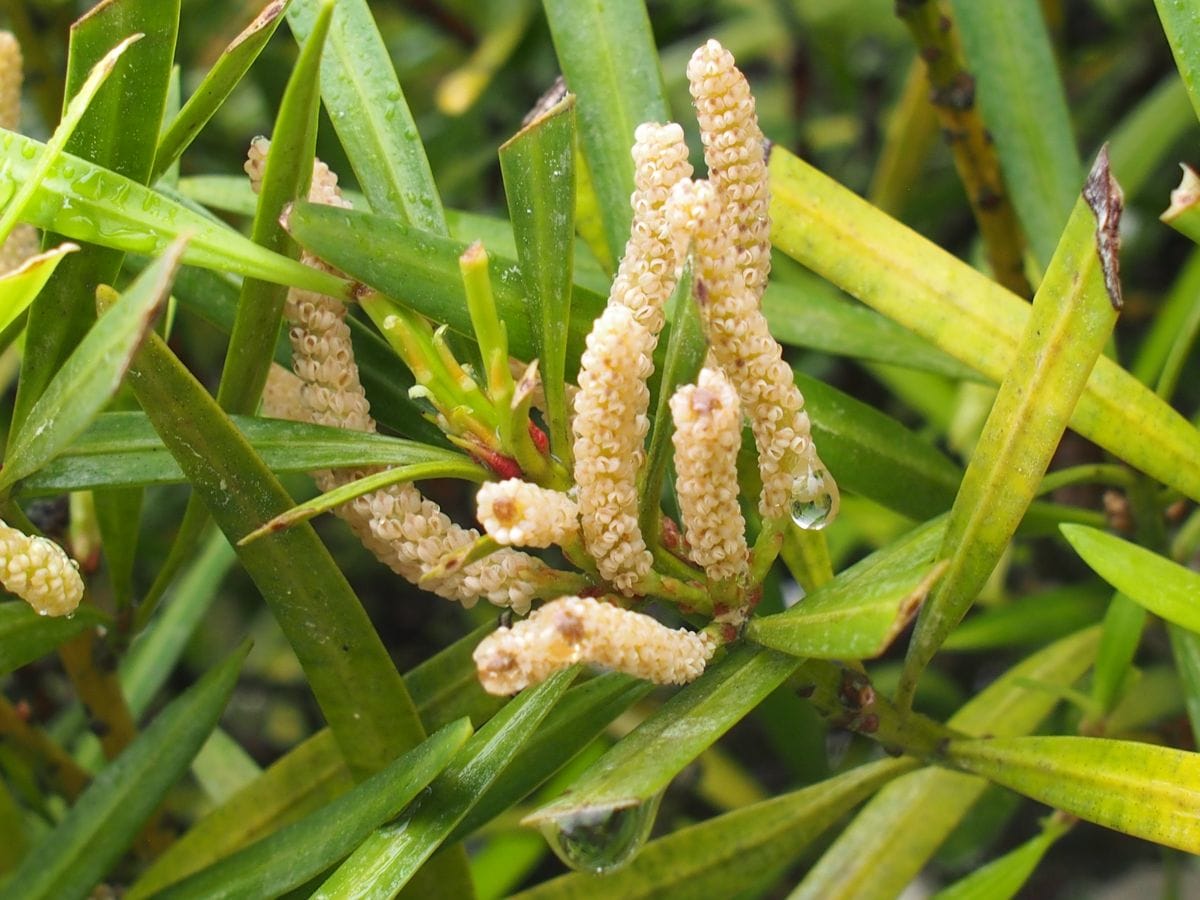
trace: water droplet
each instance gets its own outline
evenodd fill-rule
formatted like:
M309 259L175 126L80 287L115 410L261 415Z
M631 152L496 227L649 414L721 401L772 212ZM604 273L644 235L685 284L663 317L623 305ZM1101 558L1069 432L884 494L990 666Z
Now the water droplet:
M652 829L661 799L661 794L644 803L619 809L585 810L561 819L554 820L542 826L542 832L552 849L566 865L575 870L601 874L616 870L631 861L645 843Z
M825 486L826 474L822 471L810 471L805 475L798 479L792 496L790 513L795 525L806 530L820 530L830 523L834 505L834 496Z

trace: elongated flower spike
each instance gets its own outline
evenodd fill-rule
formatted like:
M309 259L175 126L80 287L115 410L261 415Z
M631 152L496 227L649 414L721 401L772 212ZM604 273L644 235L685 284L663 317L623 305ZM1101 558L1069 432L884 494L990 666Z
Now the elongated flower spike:
M473 655L482 687L491 694L508 695L543 681L556 672L580 662L598 665L661 684L684 684L700 676L717 645L709 635L666 627L649 616L627 610L593 598L564 597L545 604L524 621L492 633L480 643Z
M6 591L23 599L39 614L45 616L68 616L77 609L84 593L84 585L76 564L59 545L44 537L27 535L0 520L0 582Z
M777 519L797 508L822 510L819 525L837 515L838 489L817 454L811 438L811 425L791 370L782 357L782 348L772 336L754 293L747 288L738 260L730 214L712 183L685 181L676 186L669 208L677 241L693 240L696 263L696 292L699 299L711 353L734 385L755 437L763 488L758 508L765 519Z
M575 536L578 531L578 505L566 494L514 478L482 485L477 494L477 517L487 533L500 544L543 548L561 544Z
M741 442L742 419L737 394L721 369L703 368L696 384L680 387L669 401L675 428L673 440L675 450L676 490L691 559L703 567L710 581L719 582L746 576L748 568L748 549L745 537L745 523L739 507L736 462Z
M664 322L663 307L673 291L677 278L673 244L666 208L671 189L678 183L692 174L683 129L677 124L642 123L635 131L635 142L632 152L635 164L635 191L630 199L634 212L630 237L610 292L610 303L628 307L653 336L661 332Z
M378 559L407 580L469 607L482 597L497 605L525 612L539 589L539 580L552 570L536 558L507 548L462 568L443 572L436 578L422 580L445 556L464 550L479 538L477 530L460 528L411 484L397 484L360 496L335 511ZM292 324L289 332L295 371L301 380L300 398L306 421L365 432L376 431L355 362L344 305L339 300L294 288L289 294L284 313ZM345 208L349 206L337 187L337 178L324 163L315 162L309 200ZM260 137L252 143L246 170L256 191L260 184L270 142ZM315 472L314 479L324 492L371 473L372 469ZM306 253L302 260L309 265L326 267L322 261Z
M770 268L769 186L767 173L766 140L758 124L754 98L743 74L736 68L733 56L717 40L709 40L694 52L687 67L687 74L700 128L709 178L724 202L733 230L733 241L746 286L759 300L764 292Z
M580 519L585 546L595 559L602 576L624 593L632 595L634 583L651 569L652 555L647 549L638 524L637 474L645 455L643 444L648 427L649 392L645 382L651 373L654 338L627 307L611 304L593 325L581 362L574 420L574 474L578 489Z

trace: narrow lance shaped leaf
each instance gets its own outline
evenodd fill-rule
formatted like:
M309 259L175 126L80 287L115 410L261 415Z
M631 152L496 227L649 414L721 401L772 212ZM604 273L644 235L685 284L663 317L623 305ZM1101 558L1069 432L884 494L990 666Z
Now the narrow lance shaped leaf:
M1165 33L1170 44L1177 68L1185 86L1195 114L1200 118L1200 28L1188 4L1172 0L1154 0Z
M13 417L14 426L21 423L52 378L95 321L94 294L100 284L114 284L123 262L123 253L105 248L97 230L122 230L124 226L91 218L83 206L71 206L61 194L51 200L63 225L73 218L87 224L78 235L38 218L65 169L72 171L69 180L84 176L84 169L71 163L76 156L92 168L113 173L139 187L147 181L170 87L179 22L181 0L125 0L97 4L71 26L64 97L76 96L96 64L118 43L138 33L146 36L128 48L121 61L91 103L64 148L65 153L54 158L44 180L35 180L37 187L22 217L50 232L94 244L64 260L31 307ZM0 164L17 182L30 181L42 145L14 138L15 147L0 134ZM182 233L178 230L154 246L154 255L159 255ZM62 242L52 233L45 236L45 247Z
M975 774L1071 815L1136 837L1192 853L1200 853L1200 754L1141 743L1088 737L1056 736L1048 737L1022 737L952 741L945 747L945 760L954 767Z
M248 643L168 706L94 781L53 831L43 837L0 892L3 900L67 900L86 897L128 848L169 789L185 771L215 725L234 686L240 666L249 650Z
M152 184L175 163L241 81L277 29L290 0L270 0L254 19L224 50L184 105L171 119L159 140L152 172L149 180Z
M952 0L953 11L971 74L975 77L976 100L995 144L1009 193L1040 267L1048 264L1072 208L1082 169L1071 127L1071 116L1042 9L1037 0L1010 0L1001 5L988 7L965 0ZM1023 86L1019 91L1011 89L1016 84Z
M144 413L113 412L100 414L87 430L50 463L16 485L20 495L32 496L108 487L140 487L186 481L185 474L156 433ZM328 468L360 468L364 466L440 466L463 477L476 477L464 454L412 441L312 424L234 415L231 420L272 472L307 472Z
M182 234L190 237L184 263L344 297L350 287L341 279L286 258L258 246L230 228L124 176L65 153L54 161L25 209L26 220L39 227L80 241L143 255L156 255ZM17 181L28 178L44 145L30 138L0 129L0 161Z
M322 65L322 95L343 148L372 209L379 214L398 218L420 229L439 234L447 233L443 209L424 148L386 47L365 0L339 0ZM320 0L294 0L288 11L288 22L298 40L305 40L312 31Z
M552 452L562 460L569 460L571 451L566 400L566 361L574 267L575 170L574 165L575 120L574 97L569 95L530 123L500 148L499 155L509 212L516 241L517 257L528 303L528 317L545 393Z
M684 688L586 770L567 793L524 818L524 823L553 828L582 819L593 822L652 802L673 778L792 674L800 662L794 658L745 644L737 647L694 682Z
M311 527L305 524L239 548L239 558L265 598L305 671L308 682L353 771L361 777L380 768L425 737L405 686L352 589ZM151 334L131 370L131 383L150 420L222 531L233 541L292 505L291 498L212 398L155 334Z
M1200 606L1196 603L1200 593L1200 575L1148 549L1096 529L1074 524L1065 524L1059 527L1068 542L1090 567L1116 589L1151 612L1190 631L1200 633Z
M309 816L253 844L156 895L164 900L191 898L234 898L275 895L300 886L346 856L374 830L396 816L446 767L472 732L468 721L458 719L344 795Z
M876 761L809 787L754 804L677 831L648 844L626 867L600 877L589 870L566 875L515 895L514 900L650 900L694 897L701 884L703 897L732 897L759 884L763 875L787 865L839 818L891 779L918 765L912 759Z
M974 269L874 208L776 144L770 156L772 237L775 247L998 384L1013 369L1018 345L1031 315L1029 305ZM1100 357L1071 418L1071 428L1135 467L1195 499L1200 499L1200 434L1187 420L1111 360ZM1155 441L1145 441L1145 433L1154 433Z
M466 744L453 763L432 784L428 793L409 809L401 819L378 830L361 845L314 894L314 898L354 898L358 900L393 898L429 856L439 847L483 793L511 763L577 674L577 667L557 673L541 685L525 691L507 705Z
M166 296L184 250L183 241L172 246L164 256L146 270L96 324L58 372L7 446L4 469L0 473L0 488L9 488L18 480L37 470L77 437L114 394Z
M667 122L669 115L655 43L643 0L542 0L554 45L568 88L578 96L579 135L587 170L598 204L610 258L618 260L629 234L632 215L628 200L634 188L634 166L630 152L636 127L643 122Z
M947 576L920 613L908 653L899 691L901 706L910 704L919 674L969 608L999 560L1034 496L1092 369L1115 324L1121 300L1117 254L1117 233L1122 205L1120 190L1110 175L1106 148L1098 157L1033 303L1032 314L1009 376L1002 383L954 504L939 557L951 560Z
M934 566L935 554L945 535L946 518L939 517L868 557L807 595L802 602L782 613L752 619L746 628L748 639L796 657L832 659L865 659L880 655L911 620L941 569Z
M7 328L17 320L45 285L65 255L80 250L78 244L64 243L57 247L28 259L19 267L0 277L0 331Z
M334 8L332 2L323 3L289 78L276 118L260 187L259 200L250 237L255 244L287 257L296 258L299 250L278 221L285 206L299 197L306 197L311 181L319 105L319 67ZM245 278L243 282L217 396L218 403L229 412L251 415L258 405L267 378L287 294L287 287L255 278Z
M92 605L81 605L70 617L48 617L39 615L25 602L5 602L0 604L0 675L7 674L20 667L36 660L86 629L105 622L106 617Z
M118 43L93 67L80 89L71 99L58 126L37 159L27 180L20 182L15 193L8 200L0 217L0 244L7 239L15 225L21 220L26 207L51 166L62 153L65 146L93 100L112 72L120 58L130 46L143 38L143 34L135 34ZM11 183L7 185L0 184L0 189L13 189Z
M1051 819L1041 833L1003 856L991 862L935 895L933 900L1008 900L1019 892L1053 844L1069 830L1069 826L1057 819Z

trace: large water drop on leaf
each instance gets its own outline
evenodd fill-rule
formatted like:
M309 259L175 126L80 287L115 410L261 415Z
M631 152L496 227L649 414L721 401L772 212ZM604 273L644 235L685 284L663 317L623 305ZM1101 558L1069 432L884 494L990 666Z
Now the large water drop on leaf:
M549 845L566 865L575 870L599 874L614 871L632 860L644 845L652 829L661 799L661 794L643 803L619 809L584 810L542 825L541 829Z
M791 500L790 514L795 524L804 530L821 530L830 522L834 504L833 494L826 486L827 476L824 471L810 471L803 476L797 479Z

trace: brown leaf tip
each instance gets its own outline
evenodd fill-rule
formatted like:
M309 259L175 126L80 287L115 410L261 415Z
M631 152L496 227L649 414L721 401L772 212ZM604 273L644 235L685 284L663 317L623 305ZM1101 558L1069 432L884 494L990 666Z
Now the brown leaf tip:
M1100 151L1084 185L1082 195L1097 218L1096 243L1104 277L1105 286L1113 308L1119 311L1123 304L1119 267L1119 249L1120 245L1119 226L1124 204L1123 192L1111 172L1108 145L1104 144Z

